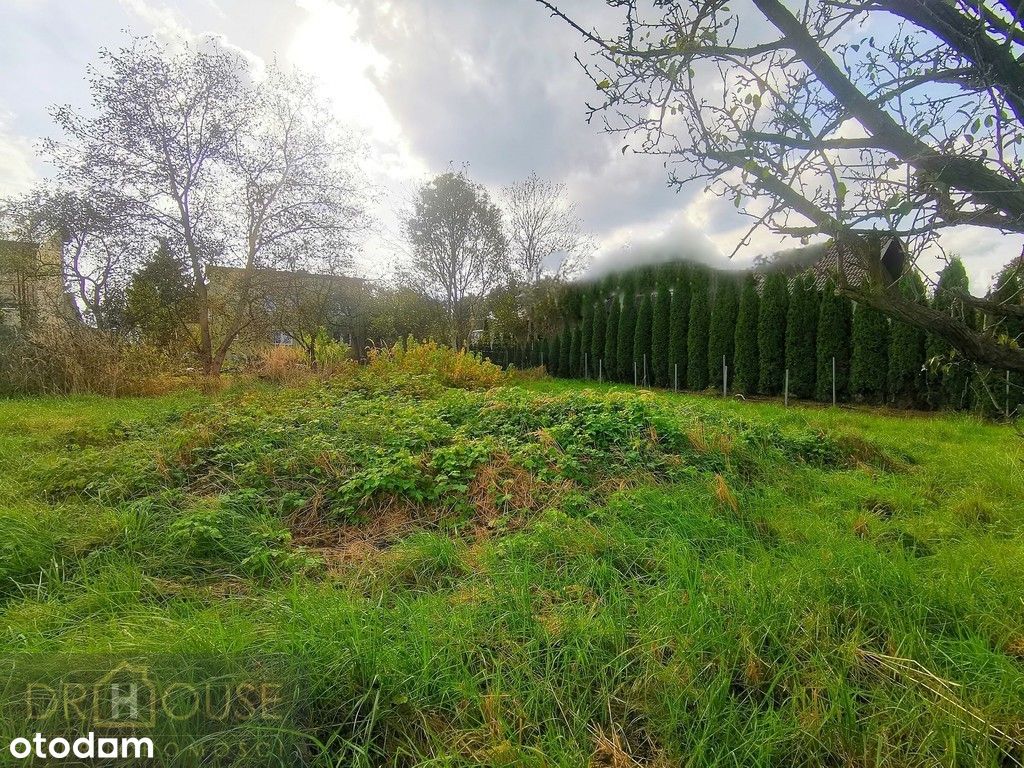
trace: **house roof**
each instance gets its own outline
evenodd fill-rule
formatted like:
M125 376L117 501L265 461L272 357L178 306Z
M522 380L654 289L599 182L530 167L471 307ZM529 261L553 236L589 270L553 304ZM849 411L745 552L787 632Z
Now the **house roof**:
M304 270L282 270L267 268L258 268L255 273L258 279L268 282L273 282L291 280L298 280L304 282L329 282L339 288L351 288L366 289L371 285L365 279L348 275L315 273ZM241 276L245 272L244 268L216 265L206 265L207 282L216 277L224 277Z
M868 273L860 259L848 249L832 240L805 247L778 252L770 257L765 267L760 272L782 271L794 278L799 275L808 274L812 277L815 287L821 290L840 273L848 284L857 285L864 283L868 278ZM906 270L907 255L902 241L895 237L879 237L878 241L877 254L886 272L893 281L897 280Z

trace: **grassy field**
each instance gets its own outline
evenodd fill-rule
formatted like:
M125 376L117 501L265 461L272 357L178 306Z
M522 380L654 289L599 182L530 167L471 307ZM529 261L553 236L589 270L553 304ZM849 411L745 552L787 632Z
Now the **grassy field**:
M153 399L19 399L0 401L0 583L3 658L112 657L230 660L239 674L261 673L284 683L281 720L246 722L205 742L241 745L257 736L275 741L280 765L530 765L534 766L805 765L868 766L1021 765L1024 748L1024 440L1010 428L967 419L758 404L543 380L474 391L446 386L431 376L375 376L369 371L342 383L282 389L252 385L209 397L188 393ZM229 751L219 762L264 765L271 759ZM19 735L19 725L7 720L4 736Z

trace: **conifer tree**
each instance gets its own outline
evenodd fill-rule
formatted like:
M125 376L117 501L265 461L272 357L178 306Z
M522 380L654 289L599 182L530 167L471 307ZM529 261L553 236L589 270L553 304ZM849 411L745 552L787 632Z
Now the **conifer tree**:
M669 384L676 387L676 377L678 377L678 386L684 389L687 385L687 335L690 300L690 271L685 267L680 270L679 277L674 285L671 298L669 340L668 366Z
M1006 392L1007 375L1005 371L991 371L989 377L998 406L996 410L1000 415L1008 409L1011 417L1024 411L1024 374L1015 371L1009 374L1009 393ZM1024 257L1019 257L1003 268L997 276L991 298L998 303L1024 305ZM1024 319L1012 317L993 317L988 321L995 327L995 332L1006 339L1007 343L1024 347Z
M735 336L735 373L734 378L736 389L743 394L753 394L757 392L759 373L759 363L757 331L759 310L759 299L755 274L751 272L744 277L737 316Z
M785 373L785 350L786 324L788 308L788 281L785 275L777 270L766 275L759 308L758 331L759 376L758 389L760 393L768 395L778 395L782 393Z
M956 410L969 408L971 400L971 373L973 365L952 348L948 342L933 334L927 334L925 355L928 372L926 376L929 404L934 408L943 407ZM972 327L977 323L974 310L955 298L957 292L969 293L969 280L963 262L955 256L939 273L932 305L935 309L952 314Z
M659 282L655 301L653 307L651 355L652 384L662 387L671 386L671 376L669 368L669 346L671 315L671 294L665 275Z
M592 343L594 300L593 294L588 290L581 313L581 322L579 328L580 337L576 368L578 377L585 377L589 375L592 358L590 354L590 350Z
M809 277L802 274L793 281L786 321L785 362L789 372L789 392L793 397L808 398L814 396L817 360L816 351L816 334L818 315L817 294Z
M894 320L890 326L887 387L890 401L901 407L918 407L923 404L924 384L923 368L925 359L925 333L922 329ZM906 274L900 279L898 288L902 295L909 300L924 303L926 298L924 286L919 276L915 273Z
M607 303L603 294L599 293L592 312L592 323L591 342L589 350L589 375L593 378L597 378L599 362L604 357L605 333L608 320L606 307Z
M559 376L560 339L557 333L552 332L548 340L546 353L545 366L548 373L552 376Z
M708 345L708 385L720 390L723 383L723 359L730 372L734 371L734 356L735 334L738 306L736 275L720 271L715 278L716 292L710 319Z
M614 381L617 377L617 350L619 321L621 316L621 304L619 295L615 292L611 299L607 315L607 320L602 368L604 379L608 381Z
M619 321L618 335L616 351L617 373L618 379L623 382L632 382L634 375L634 343L637 315L635 292L635 288L631 280L627 280L625 293Z
M581 356L580 352L581 336L581 332L578 325L574 325L570 330L569 334L570 342L570 349L568 363L568 377L579 377L581 374Z
M888 368L888 320L886 316L864 305L855 305L853 315L851 349L850 394L856 399L869 402L881 402L886 394L886 383Z
M694 268L691 274L690 287L690 302L687 333L687 386L693 390L705 390L708 386L708 360L709 306L709 276L707 270L700 268Z
M651 380L653 325L652 316L653 312L650 294L645 290L638 302L637 319L634 337L634 354L637 364L638 380L642 385L644 381L644 367L646 363L647 377L647 383L650 384Z
M833 382L833 359L835 368L835 390L837 399L845 399L848 393L851 341L852 304L849 299L839 294L831 281L825 288L820 303L816 350L817 362L816 398L823 402L831 402Z
M570 365L570 351L571 345L570 332L568 327L564 325L559 336L559 345L558 349L559 353L557 367L559 376L565 378L571 376Z

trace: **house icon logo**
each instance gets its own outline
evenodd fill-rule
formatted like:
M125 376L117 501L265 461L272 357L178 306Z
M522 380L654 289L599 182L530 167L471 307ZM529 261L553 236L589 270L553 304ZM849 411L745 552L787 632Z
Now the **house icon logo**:
M120 728L151 729L155 727L157 714L157 692L147 667L123 663L96 680L93 689L93 726L100 728Z

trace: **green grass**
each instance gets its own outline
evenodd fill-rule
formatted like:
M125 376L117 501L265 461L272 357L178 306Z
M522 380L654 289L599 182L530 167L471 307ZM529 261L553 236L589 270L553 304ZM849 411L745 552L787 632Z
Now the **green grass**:
M0 401L0 648L4 657L92 654L229 660L287 683L285 718L269 730L282 746L281 765L892 765L1018 765L1024 758L1024 442L1012 429L957 416L927 417L860 410L790 407L547 380L481 391L453 389L421 375L383 383L368 374L346 383L297 389L240 388L215 397L21 399ZM220 741L255 739L258 724L244 724ZM17 723L4 723L4 736L18 735Z

